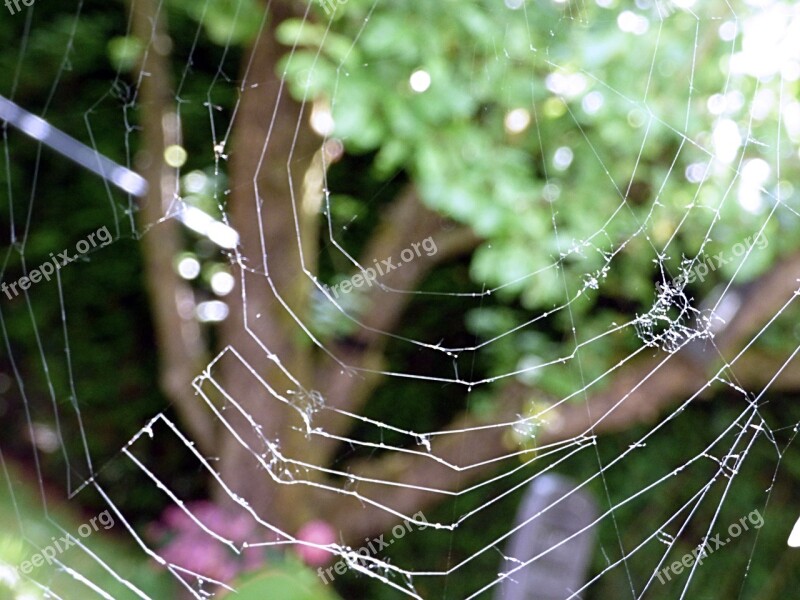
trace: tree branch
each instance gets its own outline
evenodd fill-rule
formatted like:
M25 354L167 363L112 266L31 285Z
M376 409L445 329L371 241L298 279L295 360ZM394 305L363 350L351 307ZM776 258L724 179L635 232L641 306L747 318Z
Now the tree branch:
M414 188L410 186L401 192L383 218L359 261L361 265L372 265L375 259L397 258L403 250L431 236L436 243L437 253L431 256L424 255L378 278L378 283L393 290L414 290L434 267L472 250L481 240L468 228L460 226L449 227L444 217L422 205ZM333 408L354 412L360 408L383 378L381 374L366 372L383 369L383 350L388 338L380 331L394 331L414 294L386 290L375 284L365 293L369 311L359 319L363 325L355 336L336 348L337 357L345 364L360 372L346 372L333 360L325 359L325 365L315 383L316 389L325 391L326 404ZM332 411L328 411L319 424L335 435L344 434L352 424ZM326 439L322 444L327 457L335 449L335 442Z
M711 387L716 380L710 377L719 368L720 356L737 350L791 298L797 294L797 282L800 277L800 254L796 254L778 265L757 281L745 286L741 307L726 329L718 335L709 359L698 361L698 347L692 344L673 354L660 351L620 368L610 387L588 395L587 401L564 403L552 409L546 424L537 435L537 444L544 445L565 441L586 434L607 434L626 430L635 425L654 421L671 406ZM453 470L429 458L390 453L377 460L354 462L349 470L354 475L419 487L433 485L442 491L456 491L487 475L498 465L488 462L508 455L509 451L504 439L510 427L496 427L437 437L432 446L432 454L454 465L482 465L466 471ZM371 505L362 504L350 497L342 495L335 498L326 497L332 521L354 541L383 531L397 520L391 513ZM358 493L400 513L409 514L441 501L443 496L418 489L401 488L378 483L360 483ZM767 358L765 354L753 351L745 354L727 370L740 386L765 386L784 363L785 357ZM513 422L525 396L544 394L515 384L508 387L497 401L497 412L492 418L493 423ZM800 388L800 378L787 367L774 384L779 388ZM462 415L448 429L456 431L479 426L485 423L469 415Z
M321 142L309 127L306 107L293 100L276 67L286 50L277 40L276 30L285 20L302 16L304 7L284 0L270 3L268 24L243 62L238 113L233 127L230 170L232 184L228 210L232 226L239 232L241 243L234 266L238 278L230 300L230 315L220 326L220 346L234 348L243 358L244 362L226 356L219 364L215 379L262 429L255 432L246 419L232 410L227 418L250 447L261 448L261 436L280 441L283 449L310 461L317 452L292 430L293 424L283 405L267 400L263 387L253 384L253 371L281 393L301 391L281 367L299 382L301 388L310 389L314 370L313 357L305 336L291 314L306 321L311 281L298 267L302 258L314 256L318 214L307 209L322 178L311 173ZM299 487L275 485L266 473L251 470L252 458L234 437L226 436L219 442L220 472L228 487L263 512L269 512L275 525L292 530L313 516L316 508L297 498ZM216 499L222 503L232 502L224 490L217 490Z

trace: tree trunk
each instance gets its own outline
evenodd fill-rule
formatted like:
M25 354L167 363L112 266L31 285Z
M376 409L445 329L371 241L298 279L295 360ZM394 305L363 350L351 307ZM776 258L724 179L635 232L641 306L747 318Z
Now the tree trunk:
M297 231L315 230L317 216L307 214L302 205L303 178L321 141L308 127L308 114L292 98L276 72L276 65L285 50L275 39L275 29L283 20L295 16L289 3L271 2L268 27L254 45L251 60L245 59L240 101L231 150L231 193L229 209L231 224L240 233L241 245L237 259L237 288L233 291L230 315L221 327L221 342L226 349L217 369L211 375L227 396L225 416L245 444L263 456L266 464L275 457L263 440L278 441L281 451L300 457L311 451L293 428L303 425L297 414L278 398L299 402L308 391L313 357L311 348L291 314L305 321L311 283L299 267L301 251ZM220 472L226 484L273 524L292 531L315 514L304 500L301 486L278 485L238 439L227 433L219 440ZM229 401L233 400L261 427L259 432ZM288 475L278 461L272 463L274 475ZM229 502L228 496L220 489L217 500ZM242 280L247 294L239 301ZM303 243L312 243L310 236L302 235ZM258 378L275 390L273 395Z
M193 392L191 382L207 364L208 357L197 320L192 315L187 316L178 308L181 302L193 303L192 288L180 278L173 267L173 262L181 249L180 223L173 219L163 219L178 195L177 171L164 162L164 151L167 146L180 143L181 136L179 119L175 111L168 55L166 13L161 3L154 0L136 0L132 5L133 34L144 42L148 48L140 66L140 100L143 144L136 165L149 184L148 192L141 202L138 218L140 227L145 233L142 238L145 281L148 293L158 351L161 389L173 403L183 422L200 448L207 452L213 449L214 431L213 422ZM145 231L157 223L151 231Z

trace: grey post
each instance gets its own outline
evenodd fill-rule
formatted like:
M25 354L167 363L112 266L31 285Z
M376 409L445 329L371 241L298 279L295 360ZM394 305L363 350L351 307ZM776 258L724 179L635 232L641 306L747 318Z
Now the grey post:
M573 593L584 585L595 542L594 522L599 514L594 499L585 491L576 489L576 484L564 476L545 474L534 479L524 496L516 517L515 526L528 522L510 537L500 572L503 577L496 589L495 600L562 600L582 597Z

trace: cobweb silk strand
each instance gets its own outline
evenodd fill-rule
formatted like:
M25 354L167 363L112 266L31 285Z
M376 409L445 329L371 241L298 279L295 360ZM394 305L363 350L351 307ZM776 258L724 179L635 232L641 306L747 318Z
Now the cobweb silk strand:
M177 84L160 125L172 140L174 190L164 188L160 218L143 226L134 219L149 183L134 170L147 72L129 81L119 66L101 99L78 99L68 124L87 127L68 134L51 124L86 23L82 1L63 29L63 61L54 69L43 108L30 112L15 101L25 69L34 66L39 33L26 25L18 45L18 70L0 98L0 118L19 131L3 128L3 172L7 180L9 244L0 267L0 282L16 263L39 265L35 218L50 158L44 144L96 174L115 243L158 235L158 227L175 219L226 257L232 295L205 305L205 314L188 299L190 319L202 314L239 319L248 343L218 348L187 390L216 433L270 485L409 524L408 534L391 540L396 549L424 536L445 554L372 551L366 557L340 537L330 544L307 540L268 515L227 480L220 456L207 452L167 406L118 440L118 454L98 460L91 445L95 407L86 400L82 357L73 355L81 321L71 315L73 280L58 265L41 285L13 295L37 355L23 361L0 303L0 333L33 454L33 467L46 522L66 535L69 531L49 507L43 454L52 440L65 466L66 493L72 501L92 492L102 500L134 551L163 571L190 598L221 597L236 584L178 563L139 530L110 485L121 465L197 531L199 538L239 558L253 550L321 552L328 561L324 585L356 576L404 597L423 599L431 588L464 600L494 595L503 583L552 560L570 541L587 532L605 531L584 584L563 598L587 597L606 584L635 600L659 593L662 585L688 599L714 562L697 559L677 573L670 563L726 527L738 484L762 444L775 456L767 487L745 514L765 514L782 461L797 433L796 423L768 421L761 411L795 365L800 345L754 377L745 359L769 344L797 309L798 271L785 264L756 281L768 259L791 249L778 233L800 225L800 215L787 174L800 142L800 105L788 94L800 77L800 56L790 47L773 73L748 43L734 42L779 16L800 29L800 13L783 2L752 3L640 2L630 9L606 1L474 3L479 18L498 18L525 39L495 37L489 57L509 73L492 81L478 41L469 83L481 107L468 114L502 130L512 146L524 135L534 142L517 167L535 169L537 190L482 186L493 202L524 218L529 196L543 217L537 242L505 263L509 276L488 276L476 257L471 281L458 288L434 269L456 255L449 221L417 233L401 255L360 256L353 241L379 201L371 197L354 208L334 189L336 153L364 154L356 133L338 138L340 107L357 102L351 81L382 70L402 72L393 91L410 118L434 119L439 101L457 122L473 99L430 100L451 74L425 63L408 70L400 48L370 63L369 49L382 46L390 0L311 0L293 25L274 28L269 12L254 20L250 3L238 0L220 30L215 0L204 0L191 10L191 46L172 49ZM266 334L260 300L272 300L287 330L333 366L331 382L379 379L438 401L456 387L473 414L507 388L524 387L526 407L488 422L468 419L449 429L425 430L398 418L372 417L333 402L334 385L308 390L309 375ZM403 320L461 301L465 324L499 298L520 297L532 307L519 319L501 320L479 336L471 330L440 340L417 337L390 319L364 317L369 303L413 307ZM261 135L252 181L235 181L252 196L243 211L259 236L244 237L232 223L232 149L248 95L264 86L275 96ZM93 544L80 542L53 561L62 576L98 597L152 597L138 578ZM226 499L232 516L255 524L246 540L204 520L179 482L164 474L153 451L160 443L181 449L185 461ZM539 524L573 494L592 492L600 505L596 519L531 556L506 556L509 541ZM464 550L465 539L541 477L578 466L574 489L520 523L503 525ZM565 50L565 41L603 28L626 43L625 60L640 56L640 77L620 78L589 48ZM697 437L696 449L663 457L657 448L713 393L726 394L728 404ZM231 57L241 53L240 27L255 36L279 36L286 55L281 79L262 81L256 67L259 48L244 50L240 80L231 72ZM621 276L639 281L641 308L597 326L584 320L587 304L613 299ZM445 187L432 174L439 165L416 164L420 194L455 221L475 218L441 189L463 185L455 174ZM430 480L384 478L375 470L350 468L350 455L376 461L388 454L441 475ZM25 506L1 451L2 474L22 539L37 553L43 546L23 517ZM548 326L560 327L563 336L489 372L481 365L513 344L538 344ZM424 358L397 369L390 362L358 360L346 347L398 348ZM442 126L442 145L461 145L441 161L492 161L475 150L491 138L447 137ZM99 115L109 107L119 115L119 157L99 150ZM292 437L281 438L238 393L246 384L264 408L293 425ZM484 88L522 86L525 98L497 116ZM279 170L288 198L264 197L273 156L289 157ZM378 152L378 171L396 167L397 156L427 150L404 142ZM142 56L167 55L171 44L153 24L153 36L137 42ZM641 426L630 446L612 452L607 436L626 422ZM281 210L290 253L274 255L273 214ZM322 148L298 186L310 124ZM470 455L471 443L494 435L509 440L500 452ZM57 295L57 315L41 316L32 300L43 288ZM575 191L580 170L592 173L596 203L590 206ZM750 550L741 585L745 590L758 531L724 544ZM70 270L117 255L103 245L73 260ZM347 448L348 457L319 462L296 438L312 448ZM630 493L617 484L644 456L651 459ZM424 513L386 499L413 493L430 500ZM506 218L486 208L482 236L504 249L490 222ZM285 284L288 272L313 299L307 311ZM646 257L653 274L625 273L631 253ZM29 392L30 361L44 384L46 403ZM57 598L58 585L33 572L28 584ZM598 118L614 122L619 151L599 134ZM301 99L297 122L281 123L279 108ZM216 63L207 74L203 65L206 36L213 37ZM767 319L750 319L749 307L763 301L775 307ZM209 172L188 169L183 144L205 150L188 164L209 166ZM702 76L710 57L720 55L712 91ZM341 274L337 283L318 274L323 255ZM637 513L652 504L660 511L643 532ZM86 574L97 568L124 592L109 590ZM437 280L423 289L405 283L411 271ZM569 203L597 213L597 221L570 217ZM759 291L750 283L770 278L783 295ZM532 62L528 81L517 81L520 55ZM201 278L202 268L184 257L186 280ZM46 331L57 331L63 350L54 355ZM315 207L319 227L305 228L307 207ZM125 34L132 32L136 0L125 17ZM232 387L226 368L242 375L242 387ZM667 386L669 399L641 408ZM21 175L14 161L33 161L34 169ZM80 452L67 452L66 435L80 441ZM40 423L43 411L54 424L49 438ZM330 73L324 94L313 73ZM745 234L732 239L733 223L747 223ZM6 1L11 15L21 12L18 0ZM662 495L672 495L675 505L663 510ZM437 502L452 503L431 520ZM700 240L690 253L683 244L686 238ZM161 19L167 6L155 1ZM293 142L278 148L282 134Z

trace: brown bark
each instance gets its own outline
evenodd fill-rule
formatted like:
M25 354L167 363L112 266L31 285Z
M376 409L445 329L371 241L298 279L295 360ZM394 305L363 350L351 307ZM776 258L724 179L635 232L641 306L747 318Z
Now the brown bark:
M173 219L162 220L178 193L176 170L166 164L163 157L165 148L180 141L180 125L174 112L171 79L169 67L166 14L157 0L136 0L132 5L133 34L145 42L148 50L140 66L140 101L143 130L143 145L137 161L139 169L149 184L148 192L142 201L138 215L140 227L146 232L142 239L145 278L159 353L160 384L164 393L173 403L183 422L201 448L209 452L213 448L214 434L213 422L194 394L191 383L207 364L207 356L199 325L193 315L182 315L179 304L193 304L193 291L173 269L173 261L181 250L180 225ZM146 230L157 223L151 231Z
M295 16L290 2L271 2L269 24L245 60L240 103L233 134L230 170L233 183L228 216L241 237L237 273L244 280L246 298L238 284L232 295L231 312L220 331L223 345L237 349L247 364L226 355L213 375L225 390L262 428L260 433L232 409L225 415L250 447L269 456L262 437L280 442L282 450L303 458L309 450L292 428L300 424L296 416L254 379L251 368L282 396L292 398L310 389L311 354L309 345L301 341L302 332L289 311L302 320L306 318L310 281L299 268L301 253L310 254L298 248L297 229L308 232L317 218L302 210L303 178L320 143L308 126L308 115L298 103L294 102L276 72L277 62L285 51L275 39L275 28L286 19ZM270 507L272 520L278 525L292 530L313 515L305 503L295 497L302 490L297 486L276 485L234 436L226 435L219 441L220 471L226 482L234 491L258 508ZM300 382L299 386L283 373L281 366ZM220 492L218 499L228 501L227 496ZM308 243L309 235L300 238Z
M243 438L246 448L233 435L222 436L220 462L223 479L241 496L261 507L271 506L271 516L279 526L291 530L325 511L303 485L277 485L252 456L253 451L264 454L266 463L273 456L264 441L279 442L281 452L290 458L324 466L335 446L330 442L306 441L299 416L257 382L254 372L289 402L320 389L327 405L357 411L380 377L345 374L340 362L357 369L378 369L386 336L379 332L393 330L412 296L372 289L372 309L363 318L369 333L359 335L360 352L334 346L335 359L314 347L288 310L305 322L312 283L299 267L301 252L312 272L319 216L305 211L307 195L321 194L318 154L319 140L308 127L303 108L293 101L274 72L276 63L284 51L274 40L274 31L266 31L256 43L248 72L257 85L252 87L245 77L231 155L232 194L229 215L243 242L237 260L245 282L246 297L241 299L239 288L228 319L221 329L223 344L236 350L245 360L224 357L215 378L229 398L234 399L261 429L257 432L242 414L226 409L225 417ZM402 249L442 229L442 217L422 206L411 187L395 203L365 252L372 258L396 257ZM474 247L478 238L464 229L452 229L439 238L439 252L428 260L419 259L381 279L385 286L411 290L435 264ZM272 29L293 13L286 7L273 4ZM348 424L336 419L318 423L344 434ZM273 355L301 383L298 387L272 360ZM297 473L297 478L323 480L317 473ZM279 462L271 467L277 475L286 467ZM301 231L302 248L298 247L297 230ZM227 501L221 489L217 499Z
M383 368L383 351L391 333L396 329L409 303L415 296L408 291L414 290L431 270L438 265L470 251L479 243L479 239L471 230L461 227L451 227L441 215L422 205L415 189L411 185L400 194L387 211L359 261L361 265L371 266L375 259L395 258L412 243L433 237L438 251L432 256L424 255L400 268L384 274L365 294L369 308L359 320L361 325L353 338L334 349L337 359L348 366L347 371L338 362L323 356L316 380L316 389L321 390L329 407L350 412L358 412L383 377L377 372ZM351 425L350 421L331 410L322 414L315 424L333 435L344 435ZM321 460L328 460L336 445L329 440L318 439Z

